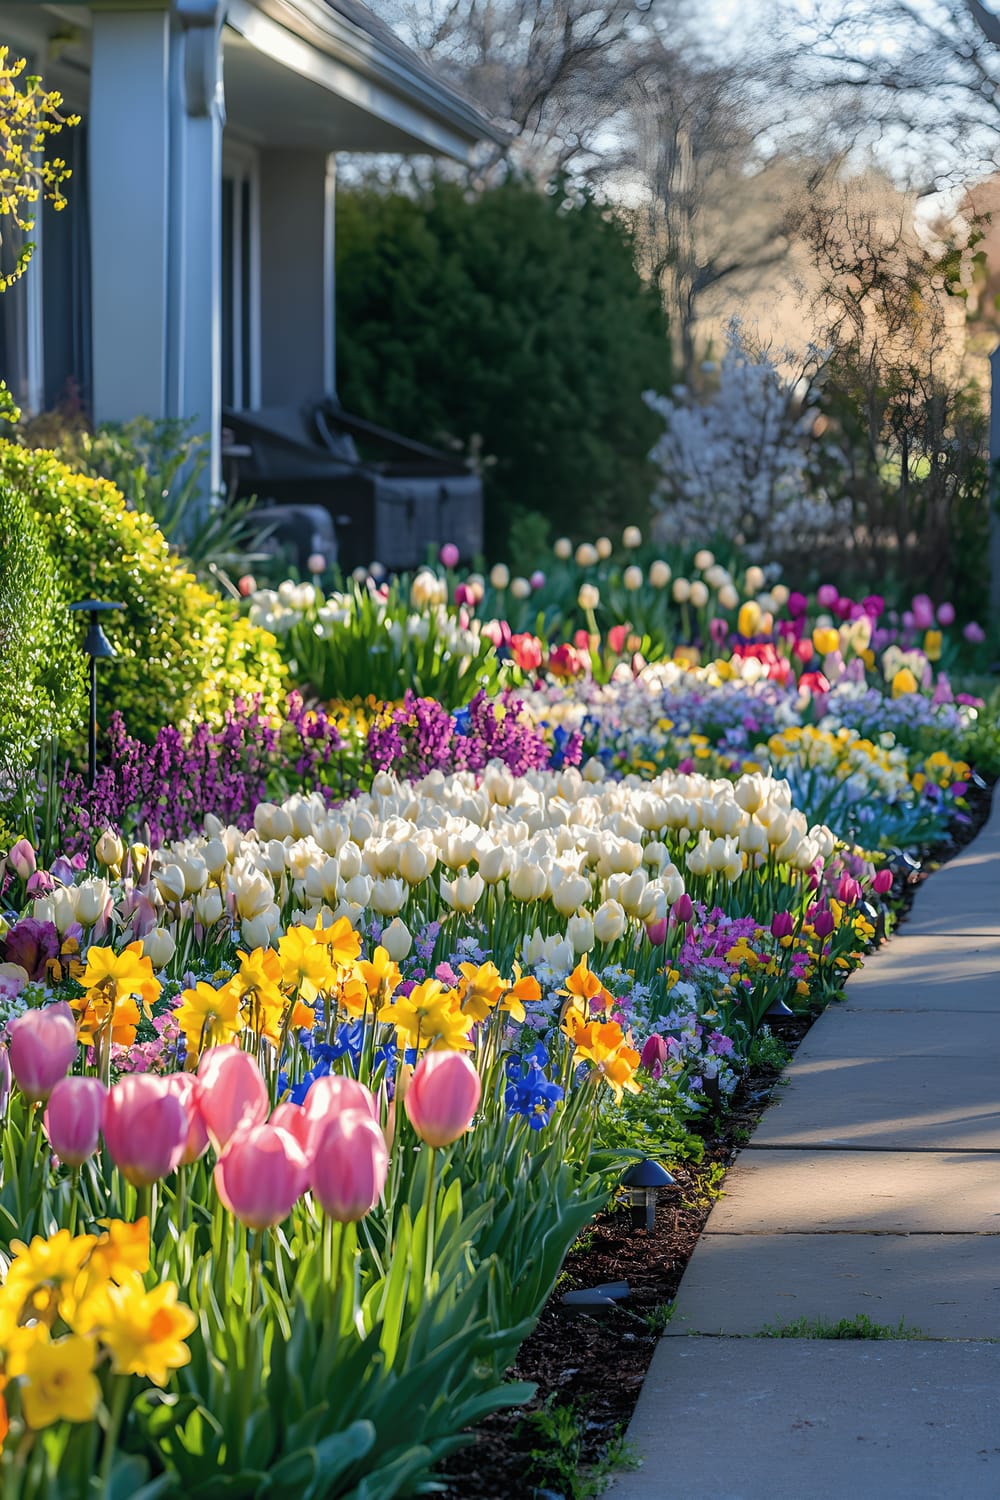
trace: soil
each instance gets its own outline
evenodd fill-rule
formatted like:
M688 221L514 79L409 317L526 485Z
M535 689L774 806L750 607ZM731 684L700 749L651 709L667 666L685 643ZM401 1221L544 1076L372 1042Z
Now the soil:
M449 1458L441 1475L445 1500L563 1500L601 1489L561 1488L558 1467L546 1463L546 1453L555 1454L531 1417L548 1403L574 1410L580 1443L576 1459L581 1469L600 1464L609 1447L626 1428L671 1303L721 1185L719 1179L749 1137L780 1081L779 1070L749 1073L735 1092L730 1110L707 1125L705 1156L699 1165L670 1164L677 1187L659 1191L654 1230L633 1229L627 1208L603 1214L581 1235L567 1257L559 1283L509 1373L511 1379L535 1383L538 1393L527 1406L495 1415L476 1427L469 1445ZM920 882L969 843L988 818L993 788L973 785L969 790L970 815L917 871L908 874L897 893L899 919L903 921ZM564 1292L627 1281L630 1296L595 1315L568 1307L561 1301ZM793 1053L816 1017L805 1014L785 1023L778 1034L788 1051Z

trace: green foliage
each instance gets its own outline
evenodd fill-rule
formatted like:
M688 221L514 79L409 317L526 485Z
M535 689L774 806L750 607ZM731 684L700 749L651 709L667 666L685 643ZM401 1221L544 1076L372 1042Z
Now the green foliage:
M132 733L151 736L163 723L218 722L236 697L260 694L266 707L276 706L282 692L284 672L273 637L240 617L235 607L205 590L171 553L167 540L150 516L129 511L122 495L111 483L75 474L52 454L0 441L0 483L21 494L54 561L60 598L65 602L92 597L124 603L124 612L109 617L104 626L118 657L101 665L103 714L119 709ZM80 641L70 632L74 648Z
M125 424L105 423L92 430L79 406L68 405L23 422L18 435L27 447L48 449L77 473L111 481L122 493L131 507L152 517L173 547L203 576L221 570L237 574L247 571L262 534L250 519L254 499L227 505L217 496L204 503L203 485L207 456L205 436L191 432L191 424L182 420L139 417Z
M513 506L540 513L556 530L582 534L613 527L622 515L642 520L653 483L646 459L659 425L640 398L644 388L669 384L669 350L659 296L637 274L627 233L598 205L514 180L472 196L455 183L438 181L419 195L387 193L371 185L339 193L337 248L339 358L347 407L427 441L453 442L497 461L483 466L489 552L502 556Z
M609 1475L617 1470L638 1468L640 1459L625 1439L620 1428L615 1429L610 1438L601 1448L594 1462L586 1463L585 1458L588 1425L585 1411L576 1404L559 1403L553 1395L540 1408L529 1415L519 1429L518 1435L536 1443L540 1439L545 1446L532 1446L528 1454L529 1476L538 1485L559 1492L569 1500L592 1500L606 1490Z
M765 1070L779 1072L783 1070L791 1058L791 1053L780 1038L765 1025L753 1036L748 1053L748 1067L752 1070Z
M704 1151L703 1139L686 1129L694 1117L683 1105L677 1080L666 1076L658 1080L643 1075L641 1094L626 1094L615 1108L602 1110L596 1119L594 1140L596 1149L633 1152L659 1160L700 1160Z
M43 739L77 729L85 709L84 661L72 638L69 615L59 589L55 567L46 549L42 533L22 493L0 479L0 662L0 773L4 778L26 770Z
M767 1325L754 1337L763 1338L807 1338L829 1340L881 1340L920 1339L926 1337L921 1330L907 1326L902 1318L898 1325L884 1325L873 1322L867 1314L862 1313L850 1318L842 1318L834 1322L823 1319L811 1320L804 1317L780 1326Z

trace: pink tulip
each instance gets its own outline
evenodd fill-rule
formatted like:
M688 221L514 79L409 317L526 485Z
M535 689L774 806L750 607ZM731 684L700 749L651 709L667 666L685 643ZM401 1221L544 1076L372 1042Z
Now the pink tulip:
M46 1101L57 1082L65 1076L76 1058L77 1048L76 1024L70 1006L64 1001L22 1013L9 1026L10 1062L15 1080L28 1100L33 1102Z
M293 1130L311 1160L314 1155L318 1138L329 1122L348 1110L360 1110L378 1124L378 1112L375 1100L370 1091L356 1079L333 1074L316 1078L307 1092L302 1108L302 1121L298 1131Z
M649 942L654 946L662 945L666 940L668 929L668 923L666 917L646 924L646 932Z
M892 871L887 868L881 868L874 876L872 882L872 887L875 892L880 895L886 894L892 889L893 883L893 876Z
M982 626L974 621L970 621L963 629L962 634L967 641L974 644L981 644L985 639L985 632Z
M694 913L693 903L689 895L685 891L672 906L672 915L677 923L686 923L692 921Z
M136 1186L147 1186L174 1171L185 1153L190 1127L186 1110L168 1078L150 1074L133 1074L125 1077L112 1087L104 1101L103 1128L106 1144L115 1164L129 1182Z
M439 560L444 567L450 569L454 569L457 565L460 559L460 555L459 548L454 543L450 542L445 544L440 548L439 555Z
M184 1109L188 1122L188 1133L184 1150L178 1165L188 1165L199 1159L208 1149L209 1141L206 1126L198 1105L198 1085L194 1075L187 1073L176 1073L168 1076L167 1081L172 1091L180 1101Z
M425 1054L417 1064L404 1099L406 1112L419 1137L433 1147L446 1146L460 1137L469 1127L481 1097L482 1087L480 1078L474 1066L464 1053L451 1051L434 1051Z
M840 597L838 588L831 584L825 584L820 586L817 592L817 598L819 605L822 609L832 609Z
M232 1043L206 1049L197 1068L197 1104L214 1149L220 1153L241 1125L259 1125L267 1118L269 1107L267 1087L259 1067L252 1057Z
M309 1186L309 1167L305 1153L292 1135L281 1127L269 1123L244 1126L233 1135L215 1167L214 1175L215 1185L222 1203L242 1223L255 1230L273 1227L287 1217L294 1205Z
M840 877L837 887L837 897L840 902L849 906L854 904L861 899L862 891L859 882L853 877L846 873Z
M912 601L912 608L913 622L918 629L925 630L933 627L935 623L935 613L933 603L927 594L917 594Z
M95 1153L99 1141L106 1089L101 1081L92 1077L63 1077L54 1086L44 1113L44 1127L54 1153L68 1166L77 1167Z
M651 1034L642 1048L640 1059L641 1066L655 1079L659 1079L669 1056L669 1050L665 1039L657 1034Z
M317 1134L311 1170L311 1183L314 1196L329 1216L340 1222L354 1222L364 1217L378 1202L385 1184L389 1157L382 1131L369 1112L362 1109L347 1109L326 1123Z
M22 837L12 846L7 857L10 866L21 881L26 881L35 873L37 866L35 850L28 839Z
M949 602L944 602L937 608L937 620L940 625L947 627L953 624L956 616L954 605Z
M529 582L533 590L537 591L544 587L546 580L545 574L540 570L536 570L530 576Z

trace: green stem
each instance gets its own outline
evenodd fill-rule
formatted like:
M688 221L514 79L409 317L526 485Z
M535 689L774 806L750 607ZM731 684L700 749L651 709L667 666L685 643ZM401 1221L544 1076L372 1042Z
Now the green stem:
M437 1171L436 1160L436 1150L432 1148L428 1167L425 1200L425 1248L424 1285L425 1295L429 1295L431 1290L434 1262L434 1243Z
M121 1377L116 1380L111 1407L109 1423L106 1431L100 1473L100 1494L108 1498L112 1493L111 1482L118 1436L125 1410L130 1382L129 1377Z

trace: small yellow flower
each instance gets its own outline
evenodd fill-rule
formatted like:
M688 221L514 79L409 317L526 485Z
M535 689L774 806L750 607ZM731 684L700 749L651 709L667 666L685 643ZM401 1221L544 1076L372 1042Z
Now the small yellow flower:
M189 1052L197 1056L204 1048L231 1042L240 1029L240 992L232 982L219 989L201 980L193 989L182 991L181 1004L175 1013L176 1022L185 1036Z
M27 1425L36 1430L48 1427L59 1421L86 1422L95 1418L101 1399L101 1389L95 1373L96 1345L92 1339L73 1334L51 1342L47 1336L33 1340L16 1364L18 1376L24 1382L21 1392L22 1407Z
M147 1292L138 1273L129 1273L120 1285L109 1284L94 1295L80 1312L80 1326L88 1322L100 1341L111 1352L113 1372L143 1376L161 1387L167 1383L170 1371L190 1362L190 1352L184 1341L196 1328L197 1318L188 1307L177 1302L177 1286L168 1280Z

